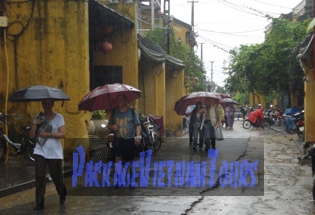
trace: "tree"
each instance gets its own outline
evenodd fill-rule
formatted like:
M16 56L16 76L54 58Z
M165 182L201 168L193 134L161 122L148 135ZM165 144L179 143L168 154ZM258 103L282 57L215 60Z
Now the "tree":
M186 91L189 93L195 91L205 90L206 71L205 71L203 63L193 50L184 44L179 44L175 39L174 33L171 29L170 34L170 55L174 57L183 61L186 66L184 70L184 80ZM165 41L165 36L166 38L165 31L162 29L156 28L148 32L144 37L148 39L152 42L157 46L161 47L165 50L167 49Z
M299 22L289 22L288 20L275 18L270 18L272 21L272 29L266 36L265 43L250 45L243 45L230 51L230 60L224 70L229 76L226 81L226 87L229 91L240 92L256 92L265 96L266 97L273 95L277 92L285 92L288 96L294 92L298 92L303 90L303 81L302 79L303 73L295 56L291 56L291 51L305 36L305 31L311 19Z

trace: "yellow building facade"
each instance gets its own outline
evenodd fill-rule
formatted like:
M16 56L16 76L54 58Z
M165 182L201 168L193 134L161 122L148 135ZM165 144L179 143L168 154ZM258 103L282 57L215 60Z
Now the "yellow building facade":
M182 127L182 118L173 111L175 102L183 95L184 65L178 60L166 55L163 62L146 61L142 56L138 41L136 14L137 10L137 5L133 3L125 3L104 5L96 1L74 1L52 0L48 1L5 2L1 16L8 17L8 25L1 27L1 39L4 45L0 47L0 76L3 83L0 87L0 111L10 116L9 136L18 136L18 126L31 124L35 115L42 110L41 104L37 102L24 103L20 102L7 102L8 96L15 90L34 85L46 85L61 89L70 97L70 101L60 102L55 103L54 111L63 114L66 122L67 138L64 145L65 151L71 153L76 139L87 135L88 133L91 116L90 112L78 110L78 104L86 94L97 86L114 82L119 82L131 85L141 90L143 97L130 105L145 114L149 114L163 116L166 131L176 133ZM106 51L98 47L106 42L111 43L111 49Z

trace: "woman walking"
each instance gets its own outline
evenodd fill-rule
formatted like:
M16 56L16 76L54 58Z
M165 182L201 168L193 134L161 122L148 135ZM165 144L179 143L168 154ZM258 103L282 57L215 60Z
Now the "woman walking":
M204 111L202 107L202 103L199 101L200 102L196 102L196 106L194 110L192 111L191 116L191 121L193 130L192 134L193 140L193 150L196 151L197 147L198 135L199 137L199 148L202 148L203 142L202 132L200 129L203 117L203 115Z
M234 104L228 104L226 108L226 109L225 113L226 111L227 123L227 127L225 127L229 130L233 128L235 113L235 109L233 105Z
M55 186L60 198L59 197L60 204L64 204L66 197L67 192L64 184L62 171L63 149L61 143L61 139L65 138L66 131L64 118L61 114L53 112L54 100L50 99L43 99L42 102L42 106L44 110L44 113L40 113L35 117L34 122L30 135L31 138L36 138L36 145L34 149L35 165L36 194L35 195L36 205L33 210L40 210L44 209L44 199L46 184L46 170L48 165L50 175L54 182Z

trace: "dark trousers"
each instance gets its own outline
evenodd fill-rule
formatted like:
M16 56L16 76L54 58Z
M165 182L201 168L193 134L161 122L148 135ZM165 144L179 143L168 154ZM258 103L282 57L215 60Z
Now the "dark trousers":
M314 177L315 173L315 156L314 155L310 156L312 157L312 168L313 182L313 188L312 192L313 196L313 200L315 201L315 185ZM314 206L315 204L315 203L314 201Z
M202 148L204 143L204 129L203 129L199 131L199 148Z
M202 148L204 143L204 129L203 129L199 131L199 148ZM194 130L192 125L190 128L189 126L189 145L191 146L193 143L193 136Z
M210 144L212 148L215 148L216 146L216 140L214 132L214 127L212 126L210 121L205 121L204 127L204 131L205 141L206 148L210 148Z
M59 196L65 196L66 194L66 188L64 184L63 178L62 167L62 160L60 159L46 159L42 156L38 155L34 155L35 159L35 165L36 193L35 191L36 202L37 206L44 206L44 198L46 187L46 171L48 165L50 175L52 178Z
M193 126L191 125L189 125L189 145L192 145L193 141Z

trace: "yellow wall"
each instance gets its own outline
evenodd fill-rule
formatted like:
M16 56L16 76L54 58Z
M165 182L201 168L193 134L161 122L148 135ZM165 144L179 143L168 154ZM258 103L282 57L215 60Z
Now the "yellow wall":
M9 70L9 82L0 85L1 99L1 109L4 109L6 87L8 86L9 94L18 89L36 84L47 85L59 88L65 91L71 100L65 102L63 108L60 102L56 102L54 110L64 115L66 123L67 134L67 138L72 138L79 137L87 133L90 114L80 113L77 107L78 103L89 89L89 62L88 39L88 3L84 1L71 1L52 0L48 1L35 1L34 10L31 10L33 1L26 1L23 3L14 3L6 4L6 15L11 25L6 29L10 35L15 34L21 34L17 37L10 37L7 46L7 58L9 63L7 66L4 61L5 57L3 46L0 47L1 68L0 73L1 80L6 80L6 74ZM13 125L18 126L21 124L30 124L35 114L42 110L41 106L39 102L26 103L10 103L8 105L8 112L12 117ZM25 20L30 21L25 29L20 29L19 22L26 24ZM72 150L71 146L65 148ZM0 39L4 40L3 34Z
M309 82L305 82L304 87L305 91L304 106L305 114L304 112L305 124L305 142L314 142L315 140L314 126L315 126L314 108L315 100L315 93L314 95L315 89L315 82L313 73L312 69L307 75L310 81Z
M181 70L176 72L176 78L174 75L172 78L172 74L168 72L166 75L166 95L165 93L166 101L166 115L165 119L166 123L166 127L165 129L171 133L176 133L176 135L181 135L182 127L182 116L177 115L177 114L174 110L174 106L177 100L181 98L184 94L184 70Z
M249 96L250 97L249 100L249 106L255 108L256 108L257 104L263 104L261 105L265 108L269 108L270 107L266 107L266 102L263 95L257 94L255 94L251 92ZM258 98L259 96L259 100Z
M174 33L174 40L177 41L178 41L178 38L181 38L183 44L187 44L188 45L186 36L186 32L190 30L176 22L173 22L173 25L172 25Z

